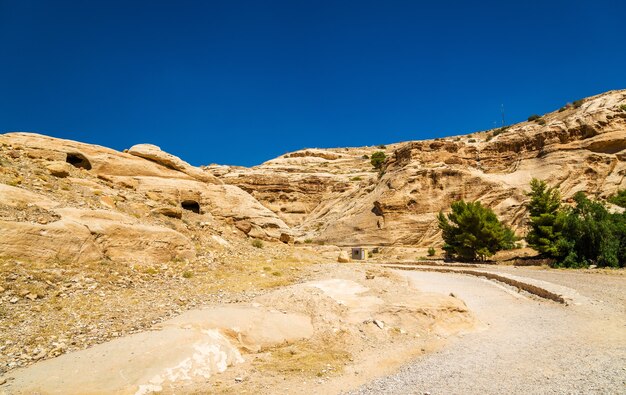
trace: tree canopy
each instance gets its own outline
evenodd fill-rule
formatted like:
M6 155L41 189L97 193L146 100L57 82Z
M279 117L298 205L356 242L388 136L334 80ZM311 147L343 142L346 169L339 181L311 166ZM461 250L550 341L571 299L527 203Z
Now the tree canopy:
M527 206L530 216L530 230L526 237L526 240L530 246L545 255L554 256L557 252L557 242L560 236L560 230L563 220L561 213L561 198L559 190L553 187L548 187L546 183L535 178L531 179L531 190L527 195L531 198Z
M586 267L593 264L602 267L624 267L626 263L626 214L610 213L601 202L589 200L581 191L573 196L574 206L570 207L561 205L559 189L548 187L545 182L534 179L531 182L530 201L527 205L530 217L530 230L526 238L529 245L546 257L555 259L554 266L565 267ZM620 191L608 200L620 205L626 203L626 192Z
M501 250L513 248L516 240L513 231L508 227L500 222L491 209L483 206L480 202L467 202L460 200L451 204L451 213L446 215L441 211L438 216L439 225L445 243L443 249L449 254L461 260L469 261L484 260Z

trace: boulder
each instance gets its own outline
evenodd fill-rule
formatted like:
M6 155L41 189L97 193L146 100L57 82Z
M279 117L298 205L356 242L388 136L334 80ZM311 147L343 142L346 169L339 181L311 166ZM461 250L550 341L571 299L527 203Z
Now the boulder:
M46 167L50 174L56 177L61 178L69 177L72 167L71 165L65 162L55 161Z
M292 244L294 239L293 238L292 236L286 233L281 233L280 237L279 238L280 241L286 244Z
M339 254L337 261L340 263L347 263L351 261L349 254L345 251L341 251Z
M182 217L182 209L181 209L177 207L159 207L152 210L152 213L166 216L172 218L181 219Z
M244 220L239 221L235 222L235 227L241 231L245 234L249 234L252 228L252 224L248 221Z

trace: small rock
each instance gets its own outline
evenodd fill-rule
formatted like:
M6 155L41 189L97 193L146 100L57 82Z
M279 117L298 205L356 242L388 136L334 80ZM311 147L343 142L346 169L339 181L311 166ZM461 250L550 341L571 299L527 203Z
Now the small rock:
M17 303L19 299L16 297L11 298L9 301L12 305L13 304Z
M46 350L42 350L37 353L38 354L33 355L32 359L34 360L38 360L43 358L47 355L47 351Z
M7 379L5 378L0 378L0 386L5 384L7 381Z
M177 207L160 207L152 210L153 213L163 215L172 218L181 219L182 217L182 210Z
M373 319L373 323L381 329L385 328L384 327L384 322L375 319L374 321Z
M24 297L32 301L36 300L38 297L38 295L34 293L29 293Z
M54 177L64 178L69 176L71 167L72 166L67 163L58 161L60 162L54 162L47 166L47 169L51 175L56 176Z
M346 263L350 262L350 258L347 252L345 251L341 251L338 257L337 261L340 263Z
M449 292L449 296L456 298L456 295L455 294L451 292L450 294Z
M100 198L100 202L104 205L110 208L116 208L115 201L112 197L108 196L104 196Z
M293 240L294 240L292 236L286 233L281 233L279 240L284 243L287 244L293 244Z
M235 382L240 383L244 381L245 380L241 377L237 377L233 380L235 380Z
M239 221L238 221L235 223L235 227L241 231L245 234L246 234L250 233L252 229L252 225L250 222L243 220Z

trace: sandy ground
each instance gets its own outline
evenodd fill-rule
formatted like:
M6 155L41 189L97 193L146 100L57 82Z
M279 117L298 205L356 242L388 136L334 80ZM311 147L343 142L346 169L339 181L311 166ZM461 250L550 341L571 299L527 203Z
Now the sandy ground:
M206 306L183 314L143 332L32 365L0 378L0 394L50 393L185 394L221 393L226 394L334 394L347 392L357 394L424 394L577 393L626 394L626 277L622 272L606 273L493 266L478 267L474 269L495 272L563 294L568 305L542 299L497 282L464 274L387 270L374 265L328 264L313 268L313 275L303 282L260 295L249 302Z
M142 395L152 393L336 393L356 386L382 374L391 372L407 360L442 346L446 338L459 332L473 329L474 321L464 302L452 296L422 292L410 286L406 278L369 265L346 265L328 264L320 266L317 278L275 290L254 298L251 302L209 306L189 311L155 326L148 331L127 336L80 351L70 353L11 372L0 379L7 380L0 388L0 393L15 394L91 394L106 393Z
M586 299L587 303L573 303L567 306L514 293L507 288L484 279L460 274L403 271L402 275L408 277L414 285L424 291L447 293L452 292L465 301L482 325L482 330L463 335L451 344L438 352L416 359L396 373L376 380L351 393L358 394L529 394L626 394L626 319L624 299L626 292L626 278L622 275L608 275L563 271L497 267L489 269L572 288Z

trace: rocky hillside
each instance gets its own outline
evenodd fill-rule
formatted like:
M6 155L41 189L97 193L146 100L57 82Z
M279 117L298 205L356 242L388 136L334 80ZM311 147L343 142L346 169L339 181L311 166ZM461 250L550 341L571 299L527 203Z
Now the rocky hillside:
M532 176L559 186L566 199L579 190L599 198L603 198L626 186L624 179L626 168L626 90L609 92L582 100L533 121L474 134L431 140L406 142L390 146L332 149L307 149L287 154L252 168L209 166L205 168L226 184L238 186L249 193L288 225L301 242L306 240L341 245L414 245L423 247L440 243L435 215L456 199L479 200L492 208L507 222L523 233L525 224L525 194ZM381 149L385 151L387 158L382 176L372 169L368 156Z
M338 245L391 245L428 246L440 243L435 215L456 199L479 199L523 234L525 217L525 191L532 176L559 186L566 198L581 190L602 199L625 185L624 178L626 154L626 91L612 91L571 104L531 122L525 122L505 128L468 135L374 147L327 149L307 149L287 154L252 168L213 165L198 169L150 144L139 144L122 153L98 146L26 133L7 133L0 138L0 257L25 260L86 262L108 260L133 263L193 259L217 246L217 238L226 234L240 238L324 243ZM381 149L388 155L380 174L371 167L369 156Z
M215 249L219 236L233 232L245 235L232 225L245 229L251 237L263 239L278 239L283 232L289 232L288 226L276 215L237 186L225 184L212 175L188 164L154 146L145 144L135 146L123 153L102 147L27 133L10 133L0 136L0 234L3 242L0 246L0 257L32 261L67 261L74 262L111 261L134 263L194 259L200 250Z

